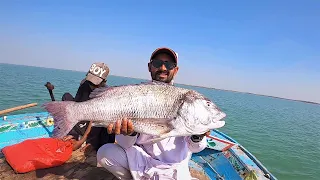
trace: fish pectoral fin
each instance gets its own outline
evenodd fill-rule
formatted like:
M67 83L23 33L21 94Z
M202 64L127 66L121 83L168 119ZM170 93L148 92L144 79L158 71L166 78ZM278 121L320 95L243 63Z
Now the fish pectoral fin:
M136 119L138 120L137 122L146 123L150 124L148 123L158 124L169 125L172 120L174 120L174 118L145 118L141 119Z
M153 144L158 142L162 140L167 138L176 136L180 136L181 132L180 134L176 129L172 129L172 130L166 133L162 134L159 136L158 137L147 140L145 143L151 143Z
M144 133L155 136L159 136L159 135L167 133L171 131L175 128L174 127L172 124L172 120L174 119L160 118L138 118L136 119L130 119L134 122L134 126L141 127L145 127L141 133ZM139 131L138 128L137 131Z
M162 140L166 138L167 137L157 137L159 138L155 138L144 141L144 143L149 144L154 144L161 141Z

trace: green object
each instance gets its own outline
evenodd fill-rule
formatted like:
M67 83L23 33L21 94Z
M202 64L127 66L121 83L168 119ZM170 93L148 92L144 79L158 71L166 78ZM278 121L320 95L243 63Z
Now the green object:
M250 171L250 173L243 179L246 180L258 180L258 178L255 172L254 171Z
M216 143L212 141L209 141L208 144L211 148L212 147L216 146Z

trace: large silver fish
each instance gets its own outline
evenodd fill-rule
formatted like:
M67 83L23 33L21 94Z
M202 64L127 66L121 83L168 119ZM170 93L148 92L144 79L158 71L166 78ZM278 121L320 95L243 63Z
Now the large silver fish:
M90 100L83 102L64 101L58 102L51 102L44 104L44 108L54 117L55 128L53 132L53 137L61 137L66 135L79 121L88 120L93 121L92 126L106 126L117 121L125 117L132 119L135 132L159 136L151 141L156 142L168 137L177 136L185 136L202 134L210 130L222 127L226 124L222 120L226 115L212 101L196 91L169 85L165 83L142 83L139 84L95 89L90 96Z

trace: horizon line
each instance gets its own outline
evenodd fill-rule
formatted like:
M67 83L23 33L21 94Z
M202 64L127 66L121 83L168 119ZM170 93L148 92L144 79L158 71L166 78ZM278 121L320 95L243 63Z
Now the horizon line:
M293 99L276 96L261 94L254 93L250 92L240 91L226 89L222 89L218 88L210 87L205 86L188 84L175 82L175 84L182 85L184 85L194 87L198 87L208 89L212 89L216 90L233 92L246 94L250 94L259 96L263 96L273 98L287 100L291 101L295 101L309 104L313 104L320 105L320 102L309 101L305 100ZM23 66L31 67L44 68L50 69L68 71L81 72L85 72L87 71L68 69L61 69L57 68L49 67L38 66L21 64L7 63L1 63L0 61L0 64L16 65ZM109 75L117 77L131 78L134 79L145 80L149 80L151 79L147 79L136 77L125 76L119 75L109 74Z

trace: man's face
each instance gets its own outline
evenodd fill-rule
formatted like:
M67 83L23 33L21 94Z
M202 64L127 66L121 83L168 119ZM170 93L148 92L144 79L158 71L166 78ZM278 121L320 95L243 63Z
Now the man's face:
M160 53L153 58L149 64L148 62L149 71L151 74L152 80L160 81L161 82L170 83L178 71L179 68L176 65L172 57L164 53Z

